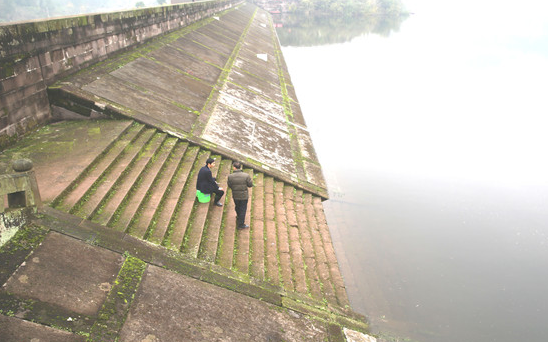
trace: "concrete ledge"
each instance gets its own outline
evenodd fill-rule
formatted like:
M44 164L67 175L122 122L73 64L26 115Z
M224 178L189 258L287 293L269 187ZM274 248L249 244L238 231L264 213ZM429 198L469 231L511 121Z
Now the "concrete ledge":
M86 338L70 332L56 329L46 325L42 325L15 317L9 317L0 315L0 330L2 333L2 341L11 342L28 341L55 342L82 342L86 341ZM39 335L39 340L34 338Z
M35 220L35 224L49 227L53 230L83 241L87 243L109 249L120 254L131 255L147 263L249 296L277 306L311 316L331 324L340 325L358 331L367 332L368 326L363 316L347 308L328 307L323 303L297 293L287 293L282 288L251 278L247 276L185 255L133 237L124 233L118 232L45 206L43 215Z
M5 283L11 275L26 259L32 252L43 240L49 231L49 229L38 225L29 225L19 230L0 250L0 285Z
M12 294L0 290L0 321L4 316L2 315L11 316L14 318L22 319L49 326L53 326L77 333L80 332L85 333L90 330L92 325L95 321L96 317L76 313L56 305L43 302L31 299L22 299Z
M47 207L43 213L0 250L0 261L4 262L2 279L10 278L0 291L0 329L9 333L7 341L18 341L22 338L44 337L48 341L83 341L93 341L142 339L152 334L162 340L202 341L213 336L251 340L252 336L269 340L345 342L343 327L366 333L368 325L356 314L345 308L333 308L302 295L285 292L280 288L218 266L209 264L159 246L148 243ZM49 289L46 297L40 295L43 280L37 280L42 274L46 277L57 274L61 277L58 289ZM82 265L88 264L94 255L103 255L95 259L94 274L81 274ZM81 301L83 306L92 305L95 309L86 311L74 304ZM69 260L75 251L82 260ZM15 259L11 265L4 266L9 258ZM29 287L25 290L14 286L18 284ZM92 295L89 291L99 293L101 298ZM67 287L66 282L76 284Z

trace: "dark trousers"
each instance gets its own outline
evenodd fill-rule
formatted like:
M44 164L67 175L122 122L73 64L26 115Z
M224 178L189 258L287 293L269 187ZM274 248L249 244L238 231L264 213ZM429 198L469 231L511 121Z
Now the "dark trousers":
M247 209L248 199L244 200L238 200L234 199L235 206L235 210L237 215L237 225L240 226L244 225L246 213Z
M214 194L215 192L215 203L219 202L224 194L224 190L223 190L218 189L213 192Z

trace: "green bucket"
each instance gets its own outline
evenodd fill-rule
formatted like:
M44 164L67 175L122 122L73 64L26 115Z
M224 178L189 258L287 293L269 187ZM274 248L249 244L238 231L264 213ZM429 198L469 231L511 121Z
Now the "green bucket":
M203 193L199 190L198 189L196 195L197 197L199 202L202 203L206 203L210 202L210 194L205 194Z

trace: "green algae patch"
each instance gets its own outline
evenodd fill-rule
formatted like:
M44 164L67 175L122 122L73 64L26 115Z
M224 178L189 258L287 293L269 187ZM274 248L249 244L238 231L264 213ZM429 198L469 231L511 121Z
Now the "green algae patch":
M124 323L136 292L142 279L146 266L145 262L137 258L128 255L125 260L104 304L99 313L96 322L92 327L88 341L115 341Z
M15 271L21 263L23 263L33 250L42 242L49 231L47 228L33 224L29 224L21 228L17 232L5 245L0 248L0 284L4 284Z
M7 62L0 65L0 79L5 79L10 77L15 76L15 69L14 64L10 62Z
M0 291L0 314L5 316L16 317L29 321L48 326L61 330L72 332L82 336L88 335L94 318L90 316L83 315L68 311L53 304L38 301L31 299L22 299L6 292Z
M89 129L88 130L88 135L91 136L96 136L101 134L101 127L93 127Z
M88 316L70 312L53 304L45 303L30 299L23 299L13 295L4 291L0 291L0 314L7 316L17 317L54 327L79 334L86 334L89 330L93 319ZM21 228L10 241L0 248L0 283L4 284L8 279L29 256L35 248L39 246L48 234L50 230L40 225L30 224Z
M306 301L301 301L297 299L293 299L286 297L282 297L282 306L285 308L290 309L315 318L319 320L324 321L337 326L349 328L353 330L359 331L367 334L369 329L367 322L342 315L341 315L327 309L327 308L315 305Z
M252 165L256 167L263 167L262 163L252 158L248 157L247 159L246 157L246 163Z

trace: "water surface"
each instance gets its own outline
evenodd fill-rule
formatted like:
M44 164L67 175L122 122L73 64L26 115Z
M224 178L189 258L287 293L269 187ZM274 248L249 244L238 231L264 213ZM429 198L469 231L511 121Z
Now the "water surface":
M524 2L467 0L451 4L432 1L410 0L405 3L415 14L381 34L368 29L347 39L315 45L292 40L284 45L284 32L280 35L284 56L328 183L331 199L324 204L353 309L367 315L375 333L424 342L483 341L545 341L548 331L545 325L548 309L548 163L545 152L548 141L548 103L546 96L548 73L548 18L546 8L530 0Z

